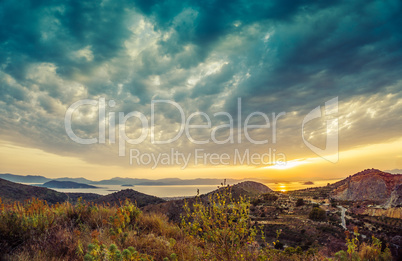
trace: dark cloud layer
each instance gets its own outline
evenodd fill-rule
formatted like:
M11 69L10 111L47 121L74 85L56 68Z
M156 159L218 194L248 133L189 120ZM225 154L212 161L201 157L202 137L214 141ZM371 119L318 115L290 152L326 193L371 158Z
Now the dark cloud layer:
M71 104L80 99L96 99L103 97L116 100L115 111L127 112L138 110L149 116L151 99L167 99L176 101L182 106L187 116L193 112L201 111L211 115L220 111L229 111L237 125L237 98L241 96L243 104L243 118L253 111L272 112L289 112L281 121L277 130L282 142L278 146L290 149L292 156L300 156L304 150L297 151L301 143L301 121L311 109L338 95L340 103L339 109L341 148L347 149L357 145L384 141L401 136L398 130L402 129L401 112L402 31L401 2L397 0L359 1L203 1L100 1L95 2L75 1L7 1L0 2L0 135L4 138L60 154L79 155L87 160L108 163L115 162L115 158L106 161L105 157L118 152L109 146L81 146L68 139L64 127L64 113ZM91 137L97 133L96 112L82 110L73 128L84 137ZM173 135L180 116L174 108L165 108L157 117L165 125L160 130L162 135ZM195 146L184 139L170 146L191 149ZM212 143L209 149L225 151L235 145L215 147ZM164 150L145 143L146 150ZM212 124L219 124L220 119L212 118ZM250 143L236 146L250 147Z

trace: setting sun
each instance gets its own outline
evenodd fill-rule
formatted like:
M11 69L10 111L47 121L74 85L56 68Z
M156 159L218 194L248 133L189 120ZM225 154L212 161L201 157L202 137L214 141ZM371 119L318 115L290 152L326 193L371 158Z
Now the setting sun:
M279 187L281 192L287 192L286 186L284 185L280 185Z

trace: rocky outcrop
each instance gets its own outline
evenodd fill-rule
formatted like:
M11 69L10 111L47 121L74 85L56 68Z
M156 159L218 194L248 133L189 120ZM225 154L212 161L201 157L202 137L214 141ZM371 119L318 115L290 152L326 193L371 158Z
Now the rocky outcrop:
M402 206L402 184L399 185L398 184L392 192L390 197L384 205L385 208L392 208L397 207L401 208Z
M339 182L332 192L331 197L339 200L358 201L362 201L367 200L374 201L380 204L383 204L389 201L389 206L395 206L395 204L400 204L401 198L400 185L402 182L402 175L399 174L395 175L388 173L386 173L376 169L368 169L347 178L341 182Z

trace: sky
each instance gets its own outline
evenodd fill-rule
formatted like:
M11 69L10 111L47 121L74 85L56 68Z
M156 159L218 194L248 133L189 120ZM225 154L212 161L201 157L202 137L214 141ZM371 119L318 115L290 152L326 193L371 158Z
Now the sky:
M0 173L54 177L83 177L94 180L121 177L158 179L168 177L189 178L258 178L289 181L334 179L342 178L368 168L377 168L383 170L402 169L402 16L402 4L399 0L351 1L196 1L171 0L167 1L19 1L3 0L0 7Z

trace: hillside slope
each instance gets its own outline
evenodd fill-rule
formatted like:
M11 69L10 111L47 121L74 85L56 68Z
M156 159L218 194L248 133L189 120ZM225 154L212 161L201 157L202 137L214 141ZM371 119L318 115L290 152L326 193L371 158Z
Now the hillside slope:
M375 169L366 169L332 185L334 188L331 193L332 198L340 200L354 201L369 200L374 201L381 204L387 202L391 197L391 196L396 189L398 185L402 183L402 174L391 174ZM397 197L397 191L393 198ZM394 201L398 201L398 199L394 199Z
M180 222L180 217L186 200L191 207L195 202L195 197L191 198L176 200L168 201L164 203L154 205L150 205L143 208L144 212L152 212L167 215L169 219L175 222ZM234 199L240 196L247 197L254 197L266 193L273 191L266 186L260 183L251 181L245 181L232 186L231 187L231 193ZM199 198L204 202L208 202L209 196L214 196L222 187L218 189L206 194L200 195Z
M41 187L16 183L2 179L0 179L0 197L3 202L10 203L17 201L22 202L29 199L36 198L47 201L47 203L52 204L61 203L67 200L74 204L80 198L86 201L93 201L102 196L97 194L91 193L66 193L58 192L54 190L43 187Z
M125 201L125 199L129 199L132 203L136 202L138 207L143 207L148 205L157 204L165 202L166 201L162 199L155 196L148 195L143 193L141 193L132 189L126 189L103 196L95 200L94 201L94 202L99 204L106 203L119 205L120 203Z
M54 204L58 202L63 202L67 200L68 196L64 193L57 192L53 190L46 188L27 185L20 184L9 181L0 178L0 196L3 201L7 202L18 201L22 202L22 201L30 199L34 197L40 199L46 200L49 204Z

